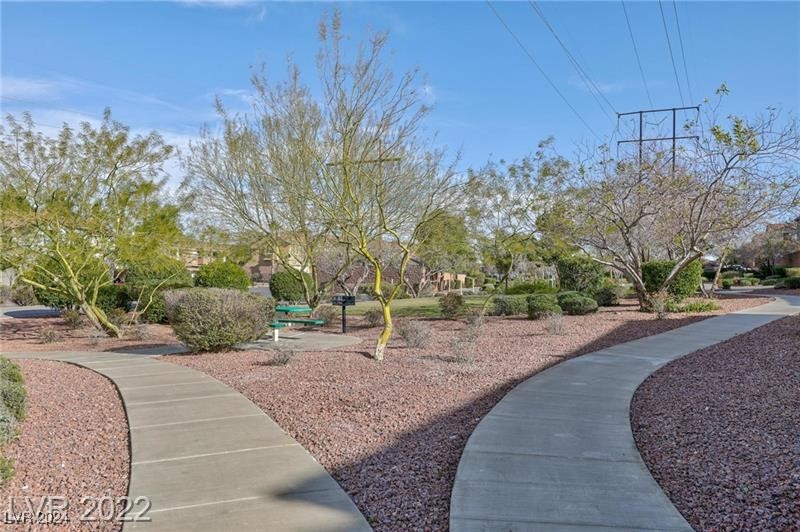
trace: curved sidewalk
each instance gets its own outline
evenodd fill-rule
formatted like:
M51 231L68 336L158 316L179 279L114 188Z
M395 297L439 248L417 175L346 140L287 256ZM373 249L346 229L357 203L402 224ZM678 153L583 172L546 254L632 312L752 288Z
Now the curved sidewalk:
M153 505L146 515L152 522L126 522L124 530L174 531L339 530L371 530L366 521L344 491L301 445L286 434L273 420L237 391L200 372L143 355L112 353L65 352L61 353L7 353L8 357L58 360L86 367L108 377L117 386L127 413L131 445L130 499L147 496ZM143 506L138 505L128 515L136 515Z
M634 393L642 381L660 367L677 358L800 311L800 297L778 296L777 300L755 308L712 318L667 332L626 343L565 361L521 383L502 399L479 424L469 439L460 461L451 498L450 527L451 531L524 530L692 530L651 476L636 448L629 421L629 406Z

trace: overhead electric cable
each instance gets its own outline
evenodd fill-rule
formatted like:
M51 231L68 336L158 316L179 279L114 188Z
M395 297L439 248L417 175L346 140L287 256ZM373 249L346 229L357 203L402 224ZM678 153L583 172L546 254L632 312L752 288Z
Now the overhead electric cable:
M600 136L596 133L582 116L568 100L559 89L539 64L527 48L508 25L492 4L490 0L486 0L487 4L492 11L517 44L553 89L561 98L564 102L587 128L598 140L602 140Z
M634 51L637 63L650 106L654 106L644 72L632 28L625 4L624 0L621 0L621 2L627 25Z
M688 70L686 58L685 51L679 19L676 2L677 1L673 0L673 8L675 16L676 23L680 46L684 72L685 74L686 82L691 102L689 103L694 103L689 75Z
M611 119L597 96L597 94L616 115L616 109L603 93L585 70L579 63L559 36L547 19L538 3L532 0L528 0L528 4L536 13L556 40L579 75L589 91L608 118Z
M686 106L685 103L681 86L677 70L668 29L665 16L664 14L662 0L658 0L659 8L667 42L672 65L674 74L680 97L682 105Z

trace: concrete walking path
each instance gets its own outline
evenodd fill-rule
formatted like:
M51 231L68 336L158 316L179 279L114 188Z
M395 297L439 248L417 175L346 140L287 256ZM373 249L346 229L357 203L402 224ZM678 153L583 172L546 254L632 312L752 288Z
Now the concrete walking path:
M651 476L636 448L629 421L629 406L634 393L642 381L663 365L682 356L741 334L780 318L800 312L800 297L778 295L776 300L761 306L709 319L664 333L622 344L565 361L521 383L502 399L479 424L469 439L460 461L451 497L450 526L451 531L526 530L692 530Z
M128 418L131 446L130 498L148 497L153 506L146 514L152 522L127 522L123 530L166 531L211 531L302 530L317 531L340 530L370 530L367 522L344 491L304 448L285 433L273 420L237 391L202 373L189 368L161 361L150 356L107 352L64 352L60 353L7 353L8 357L57 360L84 366L110 378L119 390ZM142 508L140 504L128 515L135 515Z

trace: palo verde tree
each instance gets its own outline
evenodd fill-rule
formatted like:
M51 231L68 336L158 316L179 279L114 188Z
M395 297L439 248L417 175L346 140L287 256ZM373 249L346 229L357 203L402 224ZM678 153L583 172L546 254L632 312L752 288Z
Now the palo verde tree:
M643 306L648 304L649 296L642 279L642 263L649 260L667 258L677 261L657 291L663 292L686 266L708 252L760 223L783 214L797 206L800 195L800 175L797 170L800 159L800 130L795 119L782 120L777 110L768 109L766 115L749 120L733 115L722 121L716 114L717 107L709 107L702 121L708 128L698 131L700 139L692 148L680 153L680 162L673 173L669 152L656 149L646 151L640 159L614 159L608 150L602 150L597 157L576 165L559 196L564 204L559 207L565 218L558 224L564 237L585 251L596 260L620 271L631 281ZM724 85L718 92L721 97L728 92Z
M191 200L196 210L219 228L243 239L247 237L255 244L273 254L286 272L294 277L303 288L304 298L311 308L316 307L329 288L350 263L344 260L330 276L320 270L320 264L332 242L332 234L323 216L310 199L316 196L325 167L326 148L321 142L324 127L322 110L301 82L299 70L293 64L289 69L288 81L270 84L262 72L252 75L253 103L251 111L243 115L231 115L218 100L217 109L222 121L222 131L218 136L203 130L200 140L192 144L184 163L188 174L182 188Z
M112 322L97 303L99 290L113 283L116 274L144 257L152 261L181 238L177 208L164 202L161 193L163 164L173 151L158 134L134 136L106 110L101 123L96 128L84 121L76 131L65 124L56 138L50 138L37 131L30 115L24 115L21 120L9 115L5 126L0 132L0 172L2 176L0 203L2 210L3 260L20 271L19 280L72 301L96 328L116 337L122 335L119 326Z
M337 239L366 261L373 268L372 291L383 312L384 326L376 344L374 358L382 361L392 330L391 303L400 292L407 267L418 249L425 227L458 200L458 189L452 161L448 162L443 151L432 148L430 141L420 134L420 124L429 110L423 103L420 81L413 70L395 78L390 68L384 66L383 52L387 41L386 33L378 33L360 47L351 64L346 61L338 12L329 24L323 20L320 26L321 49L318 60L322 94L324 125L322 143L327 149L327 160L322 173L319 194L312 198L316 208L325 215L328 224ZM395 265L399 281L387 289L384 284L388 256Z

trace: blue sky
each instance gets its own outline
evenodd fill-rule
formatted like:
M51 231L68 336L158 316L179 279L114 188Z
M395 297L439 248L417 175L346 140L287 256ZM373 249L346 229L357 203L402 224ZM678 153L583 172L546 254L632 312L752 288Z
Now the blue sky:
M540 74L485 2L411 3L262 3L229 0L180 2L2 3L2 114L30 111L46 131L66 120L97 119L108 105L116 117L138 131L156 129L183 148L205 122L214 126L213 97L218 93L232 108L245 108L251 66L265 63L271 78L283 77L288 55L298 63L308 80L315 80L316 27L322 14L338 6L342 13L345 31L355 43L371 29L389 29L393 65L397 71L419 66L433 110L427 127L438 132L437 142L462 151L462 167L481 165L489 158L517 158L534 149L539 140L553 134L561 151L568 152L578 143L594 137ZM800 3L754 2L662 2L686 104L702 102L723 81L732 89L723 111L752 116L771 104L796 113L800 105ZM538 4L553 28L616 111L622 112L651 107L635 59L621 3L617 2L542 2ZM493 6L588 125L602 137L611 134L615 126L612 108L602 111L543 22L528 2L493 2ZM658 3L627 1L626 5L654 106L667 107L681 105ZM675 18L677 8L693 102L689 98Z

